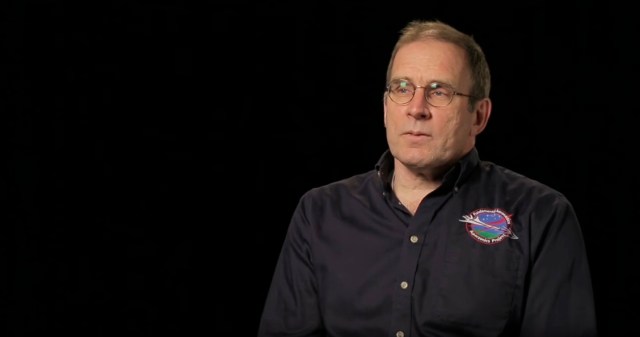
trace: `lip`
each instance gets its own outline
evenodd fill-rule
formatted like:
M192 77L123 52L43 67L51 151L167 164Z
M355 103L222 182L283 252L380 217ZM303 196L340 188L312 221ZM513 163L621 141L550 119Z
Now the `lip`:
M426 137L431 136L428 133L419 131L409 131L404 133L405 135L417 137L422 137L420 136Z
M402 136L407 141L411 143L417 143L421 144L428 141L432 138L431 135L425 132L417 131L409 131L403 133Z

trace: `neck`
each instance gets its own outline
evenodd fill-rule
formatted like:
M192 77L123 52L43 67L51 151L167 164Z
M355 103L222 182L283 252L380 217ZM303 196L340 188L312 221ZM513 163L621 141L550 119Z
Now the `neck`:
M420 203L426 196L438 187L442 183L439 181L431 181L422 179L418 176L414 177L402 177L398 178L398 174L394 171L391 182L391 187L396 196L405 207L414 215Z

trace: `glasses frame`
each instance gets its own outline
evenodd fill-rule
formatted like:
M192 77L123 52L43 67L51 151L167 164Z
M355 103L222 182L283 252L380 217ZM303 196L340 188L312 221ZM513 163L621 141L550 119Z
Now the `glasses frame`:
M434 107L445 107L450 105L453 100L455 96L460 96L477 99L478 97L472 95L466 94L459 92L452 86L446 83L434 81L425 86L421 86L417 85L410 81L402 79L394 79L386 86L386 90L388 94L389 99L395 103L401 105L408 105L413 99L418 88L424 88L425 90L423 96L426 102L430 105ZM407 102L403 103L396 102L391 96L391 92L390 87L394 81L404 81L412 85L415 89L411 97ZM453 93L449 101L444 105L435 105L428 100L427 95L428 90L432 84L438 83L442 87L446 87L450 89Z

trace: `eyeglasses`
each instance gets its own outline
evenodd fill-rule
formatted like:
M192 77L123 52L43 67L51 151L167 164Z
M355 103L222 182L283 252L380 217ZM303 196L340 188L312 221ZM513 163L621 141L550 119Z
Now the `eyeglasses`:
M405 105L409 103L413 98L418 87L419 88L425 88L425 96L427 103L435 107L443 107L449 105L455 96L461 96L475 98L474 96L463 94L458 92L451 86L447 84L436 82L429 83L427 86L418 86L404 79L392 80L387 86L387 90L389 94L389 98L394 102L398 104Z

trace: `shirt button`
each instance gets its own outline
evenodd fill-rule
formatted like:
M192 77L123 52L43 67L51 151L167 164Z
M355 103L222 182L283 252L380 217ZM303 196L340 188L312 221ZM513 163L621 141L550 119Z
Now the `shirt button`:
M416 243L420 240L419 239L417 235L412 235L410 238L410 242L415 244Z
M397 331L395 335L397 336L395 337L403 337L405 336L404 332L400 330L401 331Z
M408 287L408 283L406 281L402 281L400 285L401 288L403 289L407 289Z

